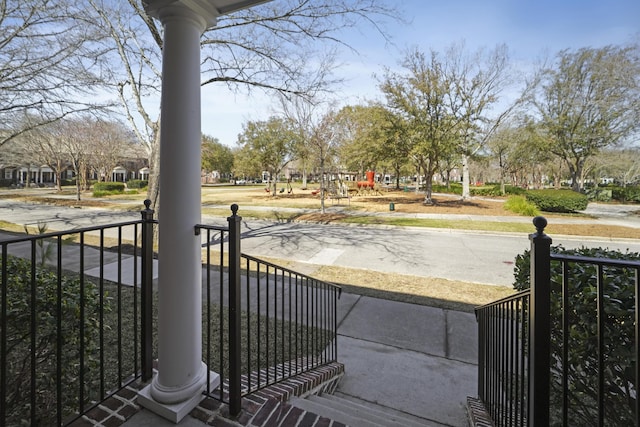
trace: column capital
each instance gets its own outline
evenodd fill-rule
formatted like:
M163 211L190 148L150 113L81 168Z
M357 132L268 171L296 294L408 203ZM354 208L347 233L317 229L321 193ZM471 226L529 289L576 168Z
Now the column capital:
M149 15L160 20L163 24L175 18L182 19L187 19L192 21L201 28L201 31L216 25L219 12L217 8L211 3L205 0L143 0L143 6Z

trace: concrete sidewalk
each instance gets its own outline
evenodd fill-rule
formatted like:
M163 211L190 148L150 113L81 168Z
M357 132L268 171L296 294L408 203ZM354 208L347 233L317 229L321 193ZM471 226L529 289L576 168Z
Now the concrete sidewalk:
M477 395L477 325L473 314L453 311L350 294L343 294L338 305L338 361L345 365L345 374L338 387L337 394L385 407L419 418L427 426L468 426L465 411L466 397ZM151 426L169 426L173 424L143 409L125 423L126 427ZM205 425L197 419L188 416L178 425L195 427Z

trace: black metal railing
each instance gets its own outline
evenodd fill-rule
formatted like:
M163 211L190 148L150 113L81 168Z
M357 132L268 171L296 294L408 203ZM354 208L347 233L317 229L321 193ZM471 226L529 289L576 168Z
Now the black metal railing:
M525 290L511 296L484 306L477 311L479 338L479 352L478 393L495 424L501 426L526 426L528 386L528 329L529 291Z
M637 393L640 382L640 369L637 363L640 351L640 336L638 303L640 298L640 261L592 257L550 252L551 239L544 234L546 219L539 217L533 220L538 232L531 234L530 289L509 298L476 309L479 325L479 394L496 425L530 425L534 426L567 425L639 425L640 404Z
M51 233L11 237L1 241L0 348L0 425L65 425L73 422L110 396L137 379L151 380L154 355L153 303L154 217L148 200L140 220ZM228 403L232 414L239 414L242 396L288 378L336 360L337 300L340 294L339 287L240 253L240 218L237 214L238 206L233 204L227 227L195 225L195 233L206 236L203 285L203 358L211 370L220 372L221 388L205 392Z
M228 227L197 225L197 233L206 232L205 257L205 301L209 301L204 310L204 355L207 365L221 374L222 389L206 391L214 397L230 404L231 414L240 412L241 397L273 384L337 360L337 303L341 288L251 256L240 254L240 218L235 205ZM228 252L224 251L228 241Z
M153 228L152 212L148 204L141 220L51 233L45 232L46 227L39 225L38 234L9 237L1 241L0 353L0 425L64 425L72 422L112 394L140 377L151 379L151 272L142 265L151 265ZM143 314L149 323L141 321Z

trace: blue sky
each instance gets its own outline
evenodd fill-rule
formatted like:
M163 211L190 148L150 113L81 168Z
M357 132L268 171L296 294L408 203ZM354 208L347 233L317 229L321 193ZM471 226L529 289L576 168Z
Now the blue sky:
M511 59L522 68L531 67L537 58L554 53L564 48L598 47L610 44L621 44L640 39L640 0L537 0L405 0L396 2L409 24L388 23L386 27L393 44L389 44L368 25L345 33L345 40L359 51L357 55L346 51L341 59L344 66L335 72L346 79L345 85L337 91L336 98L343 104L380 97L374 74L382 75L384 66L400 69L398 64L407 48L417 47L426 52L432 49L442 52L453 43L464 42L467 49L472 52L481 47L490 48L503 43L509 47ZM241 96L234 96L220 88L206 88L203 93L203 132L218 138L223 144L234 145L243 123L249 120L264 120L273 112L268 98L256 92L251 99Z

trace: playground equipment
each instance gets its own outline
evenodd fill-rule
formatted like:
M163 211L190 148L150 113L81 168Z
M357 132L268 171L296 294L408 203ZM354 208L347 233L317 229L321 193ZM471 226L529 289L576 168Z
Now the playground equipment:
M339 178L329 183L328 188L328 196L332 201L336 201L339 203L342 198L348 198L350 203L349 190L348 186L344 183Z
M374 179L374 175L375 175L374 171L368 171L364 174L366 175L367 181L358 181L357 184L358 189L366 189L368 188L373 189L375 185Z
M376 184L374 180L375 172L373 171L368 171L365 173L367 180L365 181L357 181L356 186L357 184L358 195L363 194L369 194L373 193L376 194L380 194L375 188Z

